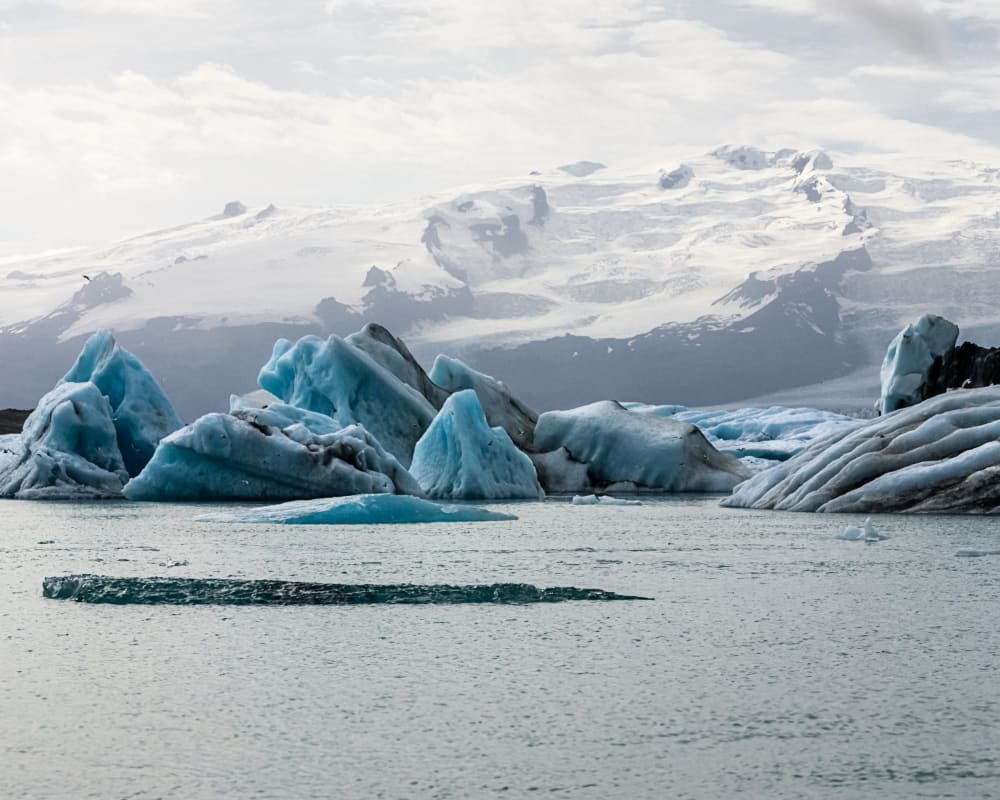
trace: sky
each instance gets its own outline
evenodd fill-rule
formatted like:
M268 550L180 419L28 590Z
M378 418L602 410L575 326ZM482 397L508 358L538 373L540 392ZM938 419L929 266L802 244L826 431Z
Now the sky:
M0 255L99 243L208 216L235 198L249 205L332 205L399 201L456 186L484 183L584 159L652 169L729 142L771 149L822 147L844 152L978 160L1000 165L1000 1L988 0L506 0L0 0Z

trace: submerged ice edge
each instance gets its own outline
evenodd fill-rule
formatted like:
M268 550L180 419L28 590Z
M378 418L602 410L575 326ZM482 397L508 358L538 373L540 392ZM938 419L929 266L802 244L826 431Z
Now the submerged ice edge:
M466 585L372 584L355 584L206 578L122 577L84 574L46 577L43 582L43 597L99 604L136 605L325 605L430 604L517 604L581 601L650 600L654 598L618 594L598 589L567 587L540 588L529 584L509 583Z

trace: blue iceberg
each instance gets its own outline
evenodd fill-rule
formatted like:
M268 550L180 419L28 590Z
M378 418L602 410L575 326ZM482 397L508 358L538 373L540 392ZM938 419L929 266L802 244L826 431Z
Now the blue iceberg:
M480 522L517 520L515 516L468 505L443 505L415 497L386 494L365 494L363 495L292 502L231 512L207 514L196 517L196 521L231 523L343 525L404 524L449 522Z
M129 477L121 456L109 401L93 383L60 383L39 401L38 406L25 422L22 433L0 460L0 496L22 499L99 499L120 497L123 486Z
M615 401L601 401L572 410L547 412L540 415L535 432L535 444L541 451L548 452L563 448L573 461L587 464L590 479L595 486L609 491L728 492L751 475L750 471L735 457L719 452L695 426L672 419L630 411Z
M490 428L476 393L472 389L458 392L450 396L416 446L410 472L429 497L452 499L511 499L526 498L537 499L544 496L532 460L516 447L502 426Z
M61 381L67 383L92 382L109 401L119 449L126 468L131 476L137 475L148 463L161 439L183 426L168 399L154 377L134 355L119 346L110 331L102 330L90 337L74 364Z
M230 414L209 414L163 440L147 467L126 486L124 494L130 500L286 500L358 494L399 492L422 494L419 486L393 455L385 451L377 440L360 425L339 428L331 418L281 404L264 409L242 408L238 404Z
M276 342L271 359L261 370L258 380L260 386L290 405L333 417L343 426L359 423L405 466L409 465L417 441L435 417L436 409L421 393L400 379L362 350L333 335L327 340L307 335L294 344L284 338Z
M954 347L959 333L958 327L940 316L924 315L915 324L906 326L891 342L884 358L880 373L881 387L881 396L876 406L881 414L887 414L901 408L914 405L924 399L923 390L934 362Z
M457 359L441 355L435 359L430 376L434 384L451 393L474 389L490 426L503 427L519 449L529 452L534 450L534 433L538 415L513 396L505 384L488 375L478 372Z

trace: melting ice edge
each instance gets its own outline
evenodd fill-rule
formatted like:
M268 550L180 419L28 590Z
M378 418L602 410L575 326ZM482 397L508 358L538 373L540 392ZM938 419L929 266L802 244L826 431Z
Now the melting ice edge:
M208 578L122 577L84 574L46 577L43 582L43 597L81 602L127 605L316 605L431 604L516 604L582 601L648 600L653 598L623 595L596 589L561 587L539 588L530 584L502 583L476 585L354 584Z

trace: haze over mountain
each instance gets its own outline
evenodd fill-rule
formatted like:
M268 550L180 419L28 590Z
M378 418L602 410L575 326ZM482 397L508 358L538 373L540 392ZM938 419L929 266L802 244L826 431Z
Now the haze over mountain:
M665 403L722 404L849 375L874 385L874 369L895 330L928 310L962 321L963 332L986 343L1000 338L1000 169L964 160L903 159L788 149L770 153L747 146L728 146L636 172L593 161L546 168L488 186L383 206L325 208L247 207L235 200L216 216L102 247L0 261L0 360L20 379L0 385L0 406L29 406L60 376L88 334L109 327L159 375L183 417L222 407L232 389L249 390L276 337L352 332L369 320L386 324L423 359L446 351L506 380L525 401L545 409L609 397ZM828 393L827 405L869 406L874 396Z

